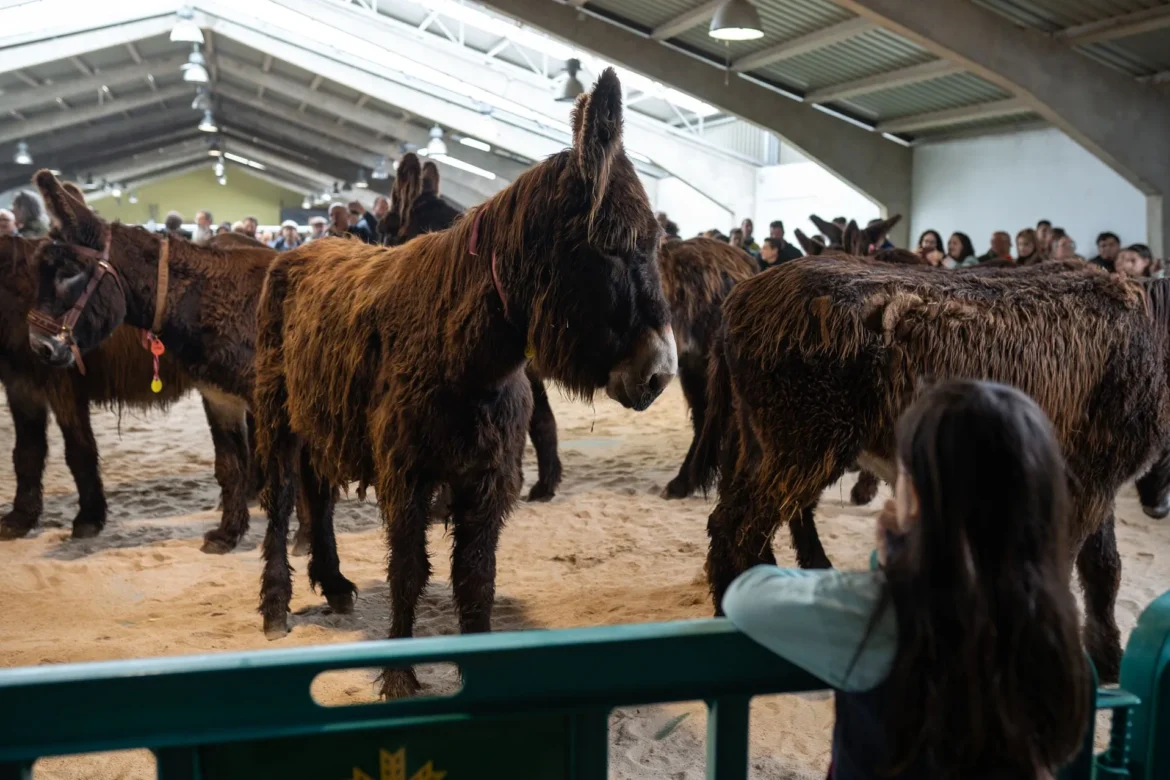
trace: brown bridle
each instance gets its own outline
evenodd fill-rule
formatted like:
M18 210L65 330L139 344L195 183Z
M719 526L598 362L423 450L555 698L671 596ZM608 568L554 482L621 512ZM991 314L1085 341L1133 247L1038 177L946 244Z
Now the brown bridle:
M120 278L108 260L112 233L107 225L103 234L103 248L99 250L84 246L65 244L78 255L97 260L96 267L85 289L69 310L61 318L53 318L34 309L30 310L27 316L27 320L30 330L65 344L71 349L79 372L84 375L85 369L80 350L74 339L73 330L88 302L106 275L110 275L115 280L121 293L125 294Z

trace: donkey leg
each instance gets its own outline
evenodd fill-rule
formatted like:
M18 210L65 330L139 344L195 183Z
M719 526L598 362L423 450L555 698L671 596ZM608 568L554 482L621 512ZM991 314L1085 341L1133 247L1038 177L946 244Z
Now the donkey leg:
M13 462L17 482L12 511L0 519L0 539L11 539L25 536L37 524L43 509L42 478L48 447L46 434L47 424L47 413L45 399L38 393L19 386L17 381L7 386L7 403L13 418L15 431L15 446L13 452Z
M1087 539L1077 555L1076 564L1083 590L1085 611L1084 639L1085 647L1096 668L1102 683L1113 683L1118 681L1122 654L1119 630L1115 622L1114 613L1121 575L1121 561L1117 548L1113 510L1110 506L1107 517Z
M691 465L694 458L697 444L706 417L706 361L697 354L688 353L679 360L679 378L685 397L690 408L693 431L693 435L688 451L676 477L669 482L662 493L662 497L668 499L686 498L692 494L695 488L690 479Z
M211 554L224 554L233 550L247 530L250 518L248 509L249 449L244 403L235 398L204 395L203 404L208 420L215 452L215 475L221 490L222 516L220 526L204 534L203 552Z
M806 505L802 510L789 520L789 532L796 555L798 565L805 569L820 569L833 568L820 541L815 522L814 515L817 502L815 500L810 504Z
M399 486L397 491L379 489L378 495L387 529L390 550L388 579L390 583L391 625L389 638L395 639L412 637L416 607L431 574L431 568L427 550L427 535L429 506L435 485L412 479L411 484ZM386 668L381 675L381 695L388 699L408 697L417 692L420 686L413 668Z
M91 424L88 401L81 393L75 392L68 398L52 404L52 408L63 436L66 462L73 476L79 492L79 512L72 521L72 538L91 538L97 536L105 524L108 509L100 474L98 451Z
M246 414L247 448L249 456L249 479L247 497L249 503L257 501L264 486L266 477L264 465L256 455L256 425L253 413L249 410Z
M868 504L876 497L879 486L879 481L876 475L868 470L861 469L857 481L851 491L850 496L851 503L857 506L864 506Z
M454 508L452 560L452 585L462 633L482 633L491 631L491 617L495 594L496 562L497 545L505 516L515 500L515 485L519 483L507 468L482 473L459 485Z
M538 481L530 490L527 500L531 502L549 501L553 498L562 478L562 465L559 458L556 420L549 402L547 391L540 377L530 367L526 369L533 397L533 412L529 424L529 434L536 453L538 468Z
M1137 480L1136 485L1144 513L1148 516L1157 519L1163 519L1170 515L1170 448L1155 461L1147 473Z
M330 606L336 613L347 614L352 612L357 587L340 573L333 522L333 513L339 490L326 483L312 467L307 448L302 448L300 479L300 494L307 513L306 517L311 517L311 554L308 567L309 580L312 586L319 586Z
M261 581L261 601L259 610L262 614L265 635L270 640L280 639L288 633L288 615L292 592L291 568L288 561L287 537L290 517L294 510L297 481L295 466L301 444L284 424L273 437L266 468L268 479L265 498L269 521L262 548L264 563Z
M291 554L296 557L302 557L310 554L312 543L312 526L313 510L309 502L304 488L298 490L295 511L298 523L298 527L294 537Z

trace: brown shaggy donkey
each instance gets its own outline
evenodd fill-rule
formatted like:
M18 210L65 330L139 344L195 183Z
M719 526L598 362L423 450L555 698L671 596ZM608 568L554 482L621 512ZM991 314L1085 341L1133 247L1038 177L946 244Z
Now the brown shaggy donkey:
M663 498L683 498L693 494L695 487L691 480L691 465L699 432L702 428L706 405L707 366L711 344L719 328L723 300L735 284L755 274L759 268L749 253L727 243L707 238L667 241L659 248L659 265L664 293L670 307L672 325L677 344L679 379L691 413L695 436L678 473L663 490ZM534 409L530 432L538 463L538 480L529 493L528 501L550 500L553 496L563 473L558 453L556 422L537 366L530 365L529 374L534 396Z
M151 392L152 357L142 346L139 334L131 328L120 328L104 346L86 358L86 373L50 369L35 357L30 347L27 315L35 300L36 278L33 254L41 242L15 237L0 237L0 378L14 422L15 440L13 459L17 481L12 511L0 519L0 540L25 536L37 524L43 509L42 478L47 452L47 411L51 408L64 440L66 460L79 491L79 511L72 523L73 538L95 537L105 525L107 506L99 470L97 445L90 425L89 408L91 403L117 407L163 407L192 389L188 378L167 355L159 364L164 389L158 394Z
M720 457L720 497L707 525L711 543L706 569L717 610L733 577L757 563L773 563L772 536L787 521L801 567L829 567L814 524L814 511L821 492L857 460L892 482L895 422L924 381L959 377L992 379L1021 388L1036 400L1052 420L1068 463L1073 500L1072 549L1085 593L1085 644L1103 680L1117 680L1121 649L1113 613L1121 566L1114 535L1113 502L1118 488L1166 452L1170 405L1168 366L1170 339L1170 279L1144 285L1087 269L1079 262L969 273L941 273L936 270L841 259L794 261L739 285L726 302L724 330L710 367L709 412L699 447L700 476L709 459Z
M29 336L34 352L52 367L65 368L74 364L74 344L81 354L88 354L125 323L141 330L155 327L169 357L179 364L202 394L217 451L215 473L222 490L223 518L219 527L206 533L203 551L222 554L233 549L248 527L249 460L251 455L245 414L252 395L256 305L267 266L276 253L267 247L217 249L115 223L107 223L70 195L50 172L40 170L34 178L56 223L51 238L37 252L36 312L59 320L96 280L69 337L32 331ZM108 246L108 272L102 271L101 251ZM162 318L156 318L160 288L163 292Z
M312 531L331 511L339 489L353 480L374 485L388 532L392 639L411 636L416 605L431 572L426 545L429 503L438 485L452 488L452 584L462 632L490 631L498 534L519 493L521 457L533 400L524 372L527 351L534 353L544 373L578 397L588 398L600 387L626 407L647 409L676 372L676 351L656 262L658 227L645 192L623 148L621 87L612 69L605 70L591 94L580 97L573 115L573 147L542 161L446 231L424 235L396 249L320 240L279 256L271 265L258 314L256 409L259 451L267 454L269 523L261 597L265 631L272 639L287 632L291 579L283 540L292 506L290 486L297 471L313 495ZM394 698L418 690L414 672L397 668L382 674L382 694Z

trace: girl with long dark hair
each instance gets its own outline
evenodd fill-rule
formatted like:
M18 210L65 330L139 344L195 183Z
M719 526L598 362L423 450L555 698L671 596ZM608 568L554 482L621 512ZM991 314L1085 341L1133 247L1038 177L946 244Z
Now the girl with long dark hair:
M1085 730L1091 678L1079 637L1076 605L1070 587L1067 475L1051 426L1036 404L1014 388L985 382L947 381L928 391L905 413L898 427L896 495L878 520L878 538L884 569L873 572L801 571L759 565L735 580L722 603L728 618L752 638L835 688L832 780L935 778L1047 780L1078 751Z

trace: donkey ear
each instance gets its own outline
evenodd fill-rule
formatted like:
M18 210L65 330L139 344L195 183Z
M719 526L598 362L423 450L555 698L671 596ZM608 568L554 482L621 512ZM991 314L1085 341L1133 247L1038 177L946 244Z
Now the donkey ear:
M621 85L613 68L605 68L587 100L579 100L573 117L574 137L574 146L581 164L583 174L589 177L601 175L608 162L620 146L622 135L623 115Z
M842 245L842 229L834 223L823 220L816 215L810 215L810 219L817 227L820 231L829 241L831 245L837 246Z
M814 241L808 237L797 227L794 233L806 256L817 256L823 251L824 247L818 242Z
M901 214L896 214L888 219L873 224L864 229L866 240L869 245L880 245L890 230L901 221Z
M866 247L861 247L862 234L855 220L850 220L845 229L842 238L841 245L849 254L860 255L865 254Z
M48 169L42 169L35 174L34 181L40 192L51 217L62 229L69 229L75 226L78 220L76 211L78 204L75 198L69 194L60 181Z

